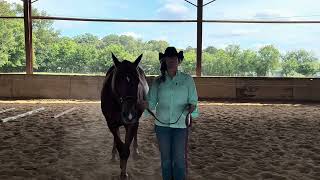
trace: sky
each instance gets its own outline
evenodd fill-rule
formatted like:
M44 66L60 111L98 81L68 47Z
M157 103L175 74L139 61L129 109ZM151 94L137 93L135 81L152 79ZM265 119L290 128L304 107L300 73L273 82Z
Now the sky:
M320 35L320 24L237 24L203 23L203 47L214 46L219 48L223 48L231 44L236 44L245 49L252 49L256 50L265 45L273 45L283 52L300 49L311 51L318 57L320 57ZM173 20L182 19L188 19L195 20L197 15L196 7L182 0L89 0L65 0L58 4L56 0L40 0L32 4L34 8L47 12L51 16L93 18L118 19L169 19ZM212 3L204 7L203 17L208 20L223 19L260 20L320 20L320 0L221 0L217 0ZM144 41L153 40L166 40L172 45L179 48L196 47L196 23L122 23L88 22L54 21L54 28L60 31L63 36L73 37L80 34L89 33L93 34L101 38L109 34L128 35L141 39ZM9 2L16 2L22 4L22 0L5 0ZM196 5L197 0L188 0ZM212 0L203 0L204 4Z

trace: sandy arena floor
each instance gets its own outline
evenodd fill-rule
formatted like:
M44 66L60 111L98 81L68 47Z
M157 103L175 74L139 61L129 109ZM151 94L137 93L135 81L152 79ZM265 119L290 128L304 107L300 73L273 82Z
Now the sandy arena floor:
M275 180L315 180L320 179L320 105L314 104L305 105L297 104L282 104L224 103L200 102L200 108L201 116L194 123L190 133L189 152L189 165L190 179L199 180L203 179L210 180L258 180L262 179ZM20 114L43 106L45 110L32 115L0 124L0 180L29 179L54 179L113 180L117 179L120 172L119 163L111 163L112 136L101 113L99 102L48 100L34 100L32 101L0 101L0 111L9 108L17 108L14 110L0 114L0 119ZM129 179L136 180L161 180L160 158L153 129L153 120L149 118L143 118L140 124L138 137L139 148L141 157L137 160L129 159L128 164ZM78 107L75 111L55 119L50 117L73 107ZM125 130L121 129L122 135Z

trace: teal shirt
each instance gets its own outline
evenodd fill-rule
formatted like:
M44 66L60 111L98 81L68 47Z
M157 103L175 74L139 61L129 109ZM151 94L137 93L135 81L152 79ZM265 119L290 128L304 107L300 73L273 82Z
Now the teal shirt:
M191 114L193 118L198 117L198 98L196 89L195 84L193 78L189 75L183 72L177 71L177 75L172 78L166 74L166 81L160 83L156 80L160 77L158 77L154 80L150 89L147 96L148 103L151 110L156 110L156 117L161 121L165 123L173 123L177 121L177 123L168 125L169 124L163 124L155 120L155 124L159 126L169 127L174 128L186 128L185 120L187 113L185 109L187 104L192 104L196 107L193 113ZM182 116L179 118L180 114Z

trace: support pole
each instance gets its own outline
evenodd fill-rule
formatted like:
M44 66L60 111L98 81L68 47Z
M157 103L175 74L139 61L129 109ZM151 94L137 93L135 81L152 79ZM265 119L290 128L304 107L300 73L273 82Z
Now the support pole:
M25 45L26 63L26 73L29 74L33 74L33 62L32 39L32 23L31 4L31 0L25 0L23 1L24 11L24 20L25 38Z
M201 76L202 68L202 33L203 35L202 31L203 13L203 0L198 0L197 11L197 54L196 71L196 76Z

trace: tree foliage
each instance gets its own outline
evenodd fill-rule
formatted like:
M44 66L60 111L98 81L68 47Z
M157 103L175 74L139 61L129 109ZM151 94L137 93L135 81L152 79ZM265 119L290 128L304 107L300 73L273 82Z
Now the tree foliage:
M112 64L111 52L121 59L133 60L142 53L143 59L140 64L147 74L155 75L160 73L159 67L158 52L164 52L166 47L171 46L168 42L161 40L152 40L144 42L131 36L123 35L110 34L100 38L92 34L87 33L70 38L61 36L60 32L53 28L53 21L47 20L33 20L33 37L34 71L39 72L87 73L105 73ZM203 51L202 74L216 76L315 76L320 73L320 67L318 58L312 53L302 49L281 54L279 50L272 45L267 45L255 51L250 49L243 49L238 45L230 45L223 49L212 46L207 47ZM25 71L25 58L24 27L22 19L13 20L11 19L0 19L0 72L18 72ZM185 49L178 49L184 51L184 60L181 65L181 70L190 74L195 74L196 68L196 49L190 46ZM22 5L10 4L5 1L0 0L0 16L21 16L23 12ZM46 12L40 12L36 9L33 9L33 15L47 15Z

